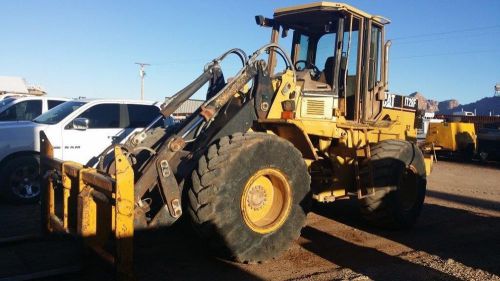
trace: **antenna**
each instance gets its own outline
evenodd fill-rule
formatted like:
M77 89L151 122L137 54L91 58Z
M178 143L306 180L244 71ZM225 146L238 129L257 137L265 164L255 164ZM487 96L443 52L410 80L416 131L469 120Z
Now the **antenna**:
M145 66L150 66L150 64L146 63L136 62L135 64L139 65L140 66L139 73L141 80L141 100L145 99L144 98L144 78L146 74L145 70Z

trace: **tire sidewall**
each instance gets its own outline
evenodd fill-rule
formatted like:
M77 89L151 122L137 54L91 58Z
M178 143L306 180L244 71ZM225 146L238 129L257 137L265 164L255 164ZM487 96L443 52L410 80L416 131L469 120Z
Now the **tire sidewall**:
M401 174L407 169L404 166L400 174L396 190L393 194L394 205L397 207L394 210L394 215L401 224L403 228L411 227L417 219L421 211L425 199L426 189L426 182L425 165L422 153L415 145L411 144L402 154L403 158L409 167L412 167L415 173L416 179L417 196L414 204L411 209L406 210L404 209L400 200L400 193L405 191L405 187L401 185Z
M385 157L371 156L381 161L392 161L392 178L386 176L374 181L376 193L361 200L362 210L366 218L372 223L376 225L391 228L401 229L410 228L416 221L421 211L425 197L426 191L426 177L424 157L420 149L414 144L409 142L392 140L390 144L386 141L376 144L372 150L378 150L386 145L398 145L402 149L391 152L386 151L379 153ZM400 199L400 193L405 191L401 181L403 173L409 169L416 175L416 200L412 207L408 209L404 208ZM374 173L377 173L378 164L374 163L373 168ZM379 206L374 205L376 201L381 202ZM373 212L379 212L378 215Z
M402 228L409 228L415 223L421 211L425 196L426 190L425 165L422 152L414 144L410 144L401 152L400 156L406 165L405 167L401 166L398 172L398 180L395 192L391 192L391 198L395 207L393 210L393 215ZM407 167L412 167L415 173L416 178L417 194L416 201L410 209L406 210L404 209L400 200L400 193L405 191L406 187L401 185L401 178Z
M232 222L229 222L224 226L230 228L237 224L241 224L240 230L243 237L249 238L238 241L233 241L239 244L248 244L249 248L252 241L261 240L261 248L279 248L278 242L282 240L280 236L287 235L291 235L290 230L296 228L295 221L305 219L305 213L301 208L300 203L307 195L307 190L301 189L300 180L297 176L294 165L290 161L280 162L278 156L267 152L271 151L279 153L282 148L277 142L266 140L262 143L259 142L254 144L243 151L243 155L250 155L254 156L243 160L242 166L248 168L239 170L236 161L241 161L241 158L235 159L230 159L228 162L229 167L228 172L237 175L237 180L231 184L223 187L229 191L227 194L234 193L236 200L230 205L231 213L238 214ZM291 189L292 197L291 208L288 217L284 223L280 228L273 232L265 234L261 234L253 231L245 224L241 208L241 200L245 186L252 175L253 175L261 169L272 168L281 171L288 181ZM244 245L237 245L239 248Z
M238 149L234 149L226 160L218 164L216 169L220 169L220 174L212 187L215 192L212 202L216 218L212 218L209 223L213 225L216 237L208 237L212 240L213 238L226 249L226 253L239 261L246 262L259 262L273 257L288 247L300 234L300 230L304 226L307 213L310 202L309 198L310 180L304 160L299 152L290 153L290 149L295 149L292 145L283 140L273 136L264 134L254 134L258 136L245 142ZM290 211L284 223L275 231L264 234L253 231L245 222L241 208L241 202L245 186L250 178L257 172L268 167L280 171L287 180L291 190ZM230 179L225 182L221 179Z
M22 165L33 165L37 168L34 169L39 171L40 163L38 155L32 154L34 155L23 155L17 156L7 161L0 171L0 191L4 198L7 203L18 204L27 204L39 201L41 189L36 196L29 198L23 198L14 193L10 184L10 178L15 169Z

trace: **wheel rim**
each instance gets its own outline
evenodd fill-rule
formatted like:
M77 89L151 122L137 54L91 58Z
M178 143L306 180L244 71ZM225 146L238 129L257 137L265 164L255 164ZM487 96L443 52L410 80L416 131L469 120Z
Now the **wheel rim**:
M35 197L40 194L40 188L38 171L38 167L35 165L24 165L15 168L10 177L9 184L13 193L20 198L26 199L30 199Z
M412 209L415 205L418 199L418 176L414 169L412 165L410 168L406 170L401 179L400 191L399 193L401 205L404 211L408 211Z
M270 233L280 228L284 223L290 212L291 206L291 189L287 179L281 171L271 168L267 168L258 171L248 180L243 191L241 202L241 209L244 220L247 226L255 232L263 234Z

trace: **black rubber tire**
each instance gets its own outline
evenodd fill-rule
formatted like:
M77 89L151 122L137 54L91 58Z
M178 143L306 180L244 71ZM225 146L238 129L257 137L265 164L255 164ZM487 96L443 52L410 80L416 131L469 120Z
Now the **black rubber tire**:
M472 162L474 157L475 151L475 145L473 144L468 144L462 151L462 157L465 163L466 162Z
M39 155L21 155L7 161L2 167L0 171L0 193L7 203L22 204L28 204L38 202L40 195L39 159ZM31 197L22 197L14 192L12 184L15 174L24 172L19 170L26 169L26 172L33 173L33 177L30 181L33 183L32 190L35 195Z
M206 153L199 160L198 168L192 174L192 186L188 191L190 205L188 210L197 231L217 252L238 262L255 263L271 259L277 256L300 236L300 232L305 224L307 213L311 205L310 186L310 179L305 162L300 152L289 142L276 136L262 133L245 133L221 138L218 143L210 146ZM240 203L245 184L251 176L262 168L275 168L280 170L286 177L291 188L292 197L290 213L281 227L273 232L266 234L257 233L250 229L245 222L242 213Z
M370 223L377 226L393 229L404 229L412 227L416 222L421 212L426 192L426 172L423 154L416 145L406 141L394 140L388 140L377 143L371 147L371 163L373 174L373 185L376 193L359 200L362 214L365 219ZM369 174L369 163L365 163L360 170L362 185L369 188L372 184ZM401 196L407 195L406 201Z

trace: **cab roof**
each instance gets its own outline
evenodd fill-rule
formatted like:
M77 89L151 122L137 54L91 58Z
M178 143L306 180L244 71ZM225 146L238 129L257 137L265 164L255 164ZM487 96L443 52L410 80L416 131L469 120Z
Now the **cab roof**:
M330 11L335 12L346 11L351 13L356 14L362 17L369 18L378 23L383 25L390 23L390 20L381 16L372 15L347 4L343 3L327 2L316 2L314 3L306 4L287 7L279 8L274 11L274 17L277 18L284 16L288 16L294 14L311 11Z

